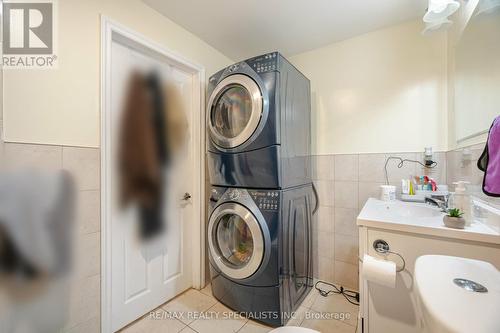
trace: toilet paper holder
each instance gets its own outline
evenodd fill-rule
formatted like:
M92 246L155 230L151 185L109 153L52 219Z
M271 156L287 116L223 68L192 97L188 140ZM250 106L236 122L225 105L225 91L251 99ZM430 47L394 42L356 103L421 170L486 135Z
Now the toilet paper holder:
M374 249L377 253L382 254L392 254L396 255L400 257L403 263L402 267L396 270L396 272L402 272L405 268L406 264L405 260L402 255L396 252L390 251L390 247L388 243L384 240L380 239L378 239L374 241L373 246Z

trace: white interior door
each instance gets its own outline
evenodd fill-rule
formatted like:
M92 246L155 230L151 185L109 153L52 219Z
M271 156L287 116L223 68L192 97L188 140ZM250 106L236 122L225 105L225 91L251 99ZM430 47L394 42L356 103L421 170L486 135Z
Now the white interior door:
M110 127L109 158L105 163L109 163L110 193L109 203L111 207L109 216L111 240L111 281L111 328L114 332L174 297L191 286L193 281L192 267L191 238L194 230L197 226L194 222L194 208L191 200L183 200L184 193L193 193L194 187L193 180L195 152L192 127L194 106L193 100L194 82L193 75L158 57L151 56L114 41L111 48L110 91ZM138 220L136 207L129 207L125 210L119 207L119 189L116 154L119 146L120 115L123 110L130 72L135 69L149 71L154 69L166 80L173 80L180 92L189 126L189 134L185 146L165 178L166 196L164 202L166 229L165 235L152 242L143 242L138 238L137 227Z

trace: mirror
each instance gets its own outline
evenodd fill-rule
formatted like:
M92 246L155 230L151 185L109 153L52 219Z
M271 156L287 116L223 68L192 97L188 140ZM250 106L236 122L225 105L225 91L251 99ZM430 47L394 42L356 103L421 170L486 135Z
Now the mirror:
M478 5L463 32L455 49L454 60L455 64L454 79L454 103L456 144L460 145L470 140L481 136L485 136L494 118L500 114L500 0L481 0Z

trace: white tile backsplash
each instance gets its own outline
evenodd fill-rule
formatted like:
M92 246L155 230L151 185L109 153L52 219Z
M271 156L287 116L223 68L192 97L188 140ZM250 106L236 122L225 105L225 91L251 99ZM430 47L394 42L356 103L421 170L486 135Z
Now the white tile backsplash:
M334 206L340 208L349 208L358 209L358 182L352 181L335 181L335 201Z
M384 167L387 156L399 157L423 162L422 153L411 153L350 154L313 156L313 164L317 170L315 172L315 183L319 188L318 192L321 204L329 207L319 211L315 221L316 225L315 234L314 259L317 263L315 270L315 277L358 289L358 229L356 223L356 218L368 198L380 196L380 185L385 184L385 176ZM390 184L396 185L400 192L401 178L407 178L411 175L429 174L437 178L438 182L446 183L450 173L450 164L446 155L451 153L434 152L434 159L439 163L435 169L425 171L415 163L405 162L402 168L398 168L399 161L391 160L388 164L388 173ZM325 243L326 236L320 234L325 231L329 235L333 230L334 239L333 243ZM334 244L333 255L334 260L330 259L330 245ZM468 175L472 179L473 172L471 168ZM334 177L332 182L332 168Z
M383 181L384 177L384 166L386 158L385 154L359 154L359 182L379 182Z
M358 181L358 155L334 155L335 173L335 181Z
M431 178L435 179L438 184L446 184L447 180L447 167L446 152L437 152L433 154L433 160L437 163L436 167L432 168L428 168L418 165L416 166L417 170L416 175L426 175ZM423 160L425 154L421 153L422 154L417 154L420 160Z
M335 208L335 230L334 228L336 234L340 234L352 236L356 236L357 238L358 232L358 228L356 224L356 220L358 213L358 209L346 208Z
M380 198L380 186L386 184L383 182L359 182L358 189L358 210L361 211L364 205L369 198Z

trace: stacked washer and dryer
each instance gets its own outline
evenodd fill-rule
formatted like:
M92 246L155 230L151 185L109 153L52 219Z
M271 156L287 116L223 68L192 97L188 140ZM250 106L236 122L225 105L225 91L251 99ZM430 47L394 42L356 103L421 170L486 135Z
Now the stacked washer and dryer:
M237 63L213 75L209 81L208 92L209 100L207 109L208 117L207 160L211 185L207 233L212 291L214 296L221 302L236 311L245 313L249 317L274 326L284 325L306 296L312 285L312 223L313 206L317 205L311 180L310 89L309 80L276 51Z

